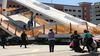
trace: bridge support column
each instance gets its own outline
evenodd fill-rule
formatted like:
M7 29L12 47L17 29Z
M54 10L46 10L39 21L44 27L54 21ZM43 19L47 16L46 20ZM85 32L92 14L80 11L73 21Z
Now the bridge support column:
M88 30L88 23L86 21L86 30Z
M36 25L36 17L37 13L35 12L33 12L31 11L30 21L32 25L33 28L33 24L35 29ZM35 21L33 21L33 20L34 20ZM34 25L33 23L34 22Z
M7 12L5 12L5 10L7 7L7 0L2 0L2 14L6 16L7 16Z
M36 14L38 13L34 13L33 15L34 23L34 27L36 27Z
M72 33L72 26L70 22L70 33Z

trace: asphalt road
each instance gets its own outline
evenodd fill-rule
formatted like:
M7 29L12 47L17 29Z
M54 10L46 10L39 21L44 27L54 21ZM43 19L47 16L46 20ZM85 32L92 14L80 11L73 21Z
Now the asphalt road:
M23 45L20 49L20 45L14 45L6 46L6 49L3 49L0 45L0 56L100 56L100 49L99 47L98 52L94 52L88 53L89 52L83 53L79 53L72 51L70 51L69 45L55 45L55 49L53 50L56 50L52 53L49 52L49 46L47 45L39 45L31 44L26 46L29 48L24 48L24 47ZM85 49L86 49L86 48L85 47Z

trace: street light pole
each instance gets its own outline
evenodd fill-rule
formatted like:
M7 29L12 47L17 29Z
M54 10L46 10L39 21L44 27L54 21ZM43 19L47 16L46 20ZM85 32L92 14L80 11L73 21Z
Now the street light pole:
M51 0L51 4L52 2L52 0Z

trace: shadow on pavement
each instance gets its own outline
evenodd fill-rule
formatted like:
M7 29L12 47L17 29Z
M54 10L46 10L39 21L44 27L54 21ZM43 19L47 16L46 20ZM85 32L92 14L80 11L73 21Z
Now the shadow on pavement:
M92 53L94 52L88 54L76 55L72 55L75 56L100 56L100 52L98 53Z

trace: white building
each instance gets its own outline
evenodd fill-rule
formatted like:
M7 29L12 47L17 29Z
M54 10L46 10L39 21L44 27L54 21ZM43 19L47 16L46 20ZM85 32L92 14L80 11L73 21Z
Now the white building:
M95 4L91 6L90 11L90 15L91 23L93 23L97 25L100 24L100 2L95 2L97 3L93 3Z
M45 4L59 10L69 14L75 16L73 17L77 17L81 19L83 18L83 14L82 7L80 6L67 5L55 4L43 3ZM57 22L55 21L54 21L48 18L43 16L44 15L39 14L38 16L41 18L42 18L49 22Z
M64 12L72 15L75 17L77 17L81 19L82 19L83 15L82 14L82 7L80 6L75 6L65 5L64 8Z

